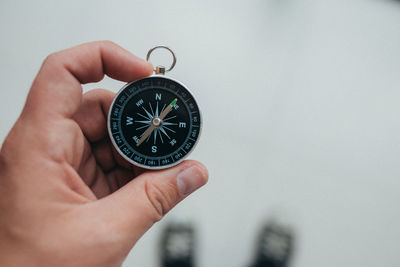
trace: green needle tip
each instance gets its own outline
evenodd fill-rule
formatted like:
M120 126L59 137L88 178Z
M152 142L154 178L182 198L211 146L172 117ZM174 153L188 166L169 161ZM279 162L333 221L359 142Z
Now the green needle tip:
M177 99L174 99L170 105L173 107L176 103L177 101Z

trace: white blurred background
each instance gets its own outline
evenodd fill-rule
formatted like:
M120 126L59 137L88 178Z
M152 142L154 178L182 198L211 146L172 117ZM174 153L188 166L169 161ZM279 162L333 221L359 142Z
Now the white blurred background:
M292 266L323 266L327 267L348 266L400 266L400 104L400 0L299 0L195 1L172 0L88 1L0 0L0 7L0 123L0 141L4 138L20 112L31 83L43 60L49 53L88 41L110 39L143 58L151 47L160 44L168 45L177 53L177 66L169 75L186 84L197 97L203 112L204 124L201 140L191 158L202 161L210 170L209 184L182 203L142 238L129 255L124 266L158 266L157 249L160 234L166 222L182 217L196 222L199 238L198 267L245 267L250 262L257 233L265 218L274 211L286 215L295 227L297 236L296 253ZM124 84L107 79L97 84L86 85L84 89L103 87L116 92Z

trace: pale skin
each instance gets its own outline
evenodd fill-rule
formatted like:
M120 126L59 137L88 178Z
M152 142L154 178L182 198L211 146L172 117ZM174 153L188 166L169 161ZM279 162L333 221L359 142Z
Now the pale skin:
M148 229L184 198L207 182L208 176L207 170L200 162L186 161L172 168L161 171L146 171L133 167L122 159L112 147L106 129L106 116L115 93L105 90L93 90L83 95L81 84L100 81L105 75L126 82L151 75L152 69L150 64L111 42L105 41L85 44L50 55L44 62L32 85L24 109L2 145L0 153L0 266L120 266L133 246Z

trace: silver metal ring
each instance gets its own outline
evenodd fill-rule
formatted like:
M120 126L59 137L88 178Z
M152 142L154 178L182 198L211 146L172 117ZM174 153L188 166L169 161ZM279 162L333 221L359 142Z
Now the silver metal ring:
M169 69L165 70L167 72L171 71L174 67L176 63L176 57L174 53L170 48L166 46L160 45L161 46L157 46L149 50L146 57L146 60L149 61L150 56L153 51L157 49L162 48L167 50L171 53L173 57L173 61L172 64ZM156 72L157 70L158 69L153 70Z

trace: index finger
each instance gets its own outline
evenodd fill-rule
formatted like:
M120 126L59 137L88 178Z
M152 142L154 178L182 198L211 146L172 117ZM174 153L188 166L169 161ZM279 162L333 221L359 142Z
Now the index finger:
M72 117L78 109L81 103L82 97L82 89L81 84L100 81L106 75L114 79L126 82L151 75L152 69L151 64L137 57L121 47L109 41L98 41L84 44L52 54L47 57L34 81L28 96L25 106L24 111L29 111L28 114L33 115L37 115L43 118L57 116L68 117Z

